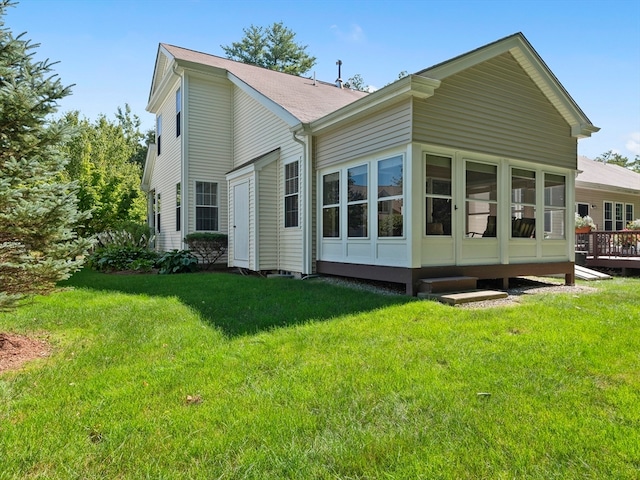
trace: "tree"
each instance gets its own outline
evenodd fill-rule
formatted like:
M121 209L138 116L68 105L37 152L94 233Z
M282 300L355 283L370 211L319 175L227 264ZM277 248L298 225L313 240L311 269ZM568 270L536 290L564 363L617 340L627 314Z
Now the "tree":
M345 87L358 91L366 92L368 91L368 87L365 83L363 78L360 74L356 74L349 78L345 84Z
M306 53L307 46L298 44L294 40L296 34L279 22L269 27L259 27L252 25L247 29L243 29L244 37L238 42L233 42L230 46L220 45L228 58L245 63L299 76L307 72L315 65L316 59Z
M66 171L69 179L77 182L80 188L78 194L81 209L92 210L92 218L84 225L83 234L95 234L109 230L117 229L126 222L142 223L146 217L146 199L140 187L143 163L146 156L147 146L141 143L147 136L139 131L140 121L138 117L132 114L129 106L125 104L125 109L118 108L115 123L102 115L93 123L79 116L77 111L67 113L62 120L75 125L77 133L64 144L63 150L70 159Z
M620 166L624 168L627 168L635 172L640 173L640 155L636 155L635 159L631 160L627 157L623 156L618 153L614 153L614 152L610 150L595 158L595 160L604 163L608 163Z
M74 228L88 216L78 210L77 184L63 180L65 161L58 147L70 133L70 126L63 122L52 122L47 119L57 111L57 101L70 94L70 87L64 86L52 71L53 62L33 60L38 45L22 38L24 34L14 37L9 29L4 27L5 10L13 4L8 0L0 0L0 226L0 309L8 309L26 295L50 292L59 280L66 278L81 265L80 256L86 252L90 242L77 236Z

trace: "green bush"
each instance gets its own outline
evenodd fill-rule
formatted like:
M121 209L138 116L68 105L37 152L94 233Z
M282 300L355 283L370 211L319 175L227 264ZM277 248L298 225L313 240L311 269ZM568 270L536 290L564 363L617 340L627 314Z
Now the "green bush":
M187 273L196 271L198 267L198 259L190 252L186 250L172 250L161 255L157 262L160 274Z
M210 266L216 263L216 261L226 253L228 246L228 238L227 234L198 232L187 235L185 239L190 251L199 258L201 262Z
M134 246L122 246L113 245L106 247L97 249L89 256L88 263L92 269L103 272L107 272L131 270L148 271L152 269L155 265L158 255L155 251L146 248Z
M133 222L121 222L115 229L99 233L96 236L98 243L101 247L108 247L112 246L121 247L141 247L150 249L155 237L149 227L145 224Z

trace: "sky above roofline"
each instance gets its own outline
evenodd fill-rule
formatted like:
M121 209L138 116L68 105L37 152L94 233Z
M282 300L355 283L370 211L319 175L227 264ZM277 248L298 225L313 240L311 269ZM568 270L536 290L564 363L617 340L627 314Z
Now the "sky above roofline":
M640 153L640 2L628 0L596 1L592 0L450 1L421 0L367 1L234 1L190 0L179 2L164 0L55 0L22 0L6 14L5 24L15 35L27 31L26 37L41 45L35 58L59 61L55 69L65 84L74 84L73 95L62 101L61 111L78 110L87 118L96 119L101 113L112 119L117 109L127 103L141 119L146 130L154 127L154 117L145 111L158 44L166 43L224 57L222 46L242 39L244 28L282 22L296 34L296 41L308 46L307 51L318 59L309 75L331 83L337 76L336 60L341 59L343 80L359 73L368 85L379 88L397 79L400 72L417 72L517 32L522 32L577 104L601 131L578 142L579 154L593 158L609 150L631 158Z

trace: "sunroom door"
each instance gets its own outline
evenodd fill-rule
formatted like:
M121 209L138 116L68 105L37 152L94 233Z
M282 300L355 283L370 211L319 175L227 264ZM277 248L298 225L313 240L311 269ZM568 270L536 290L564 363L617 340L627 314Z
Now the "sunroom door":
M249 182L245 181L233 186L233 261L235 267L249 268Z

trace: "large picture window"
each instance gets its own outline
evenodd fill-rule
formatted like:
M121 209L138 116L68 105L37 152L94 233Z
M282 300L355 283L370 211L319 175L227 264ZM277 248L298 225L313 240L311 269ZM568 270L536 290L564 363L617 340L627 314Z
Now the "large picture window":
M534 171L526 170L513 167L511 177L511 207L512 229L511 234L512 238L535 238L536 193L536 175Z
M362 165L347 170L348 194L348 204L347 208L348 226L348 237L368 237L368 165Z
M299 162L296 161L285 165L285 194L284 198L285 218L285 227L298 227L299 223Z
M566 197L566 180L564 176L546 173L544 177L544 203L545 205L544 218L545 239L565 239Z
M219 231L218 216L218 187L217 183L207 182L202 182L196 181L196 231Z
M338 238L340 234L340 173L336 172L322 176L322 234L324 238Z
M491 237L497 237L497 219L498 199L497 176L497 165L492 165L473 162L467 162L465 178L466 184L466 226L467 236L474 238Z
M426 154L426 235L451 235L452 181L452 171L451 158L442 156Z
M391 158L378 161L378 232L378 237L400 237L404 235L403 222L403 156L396 156Z

